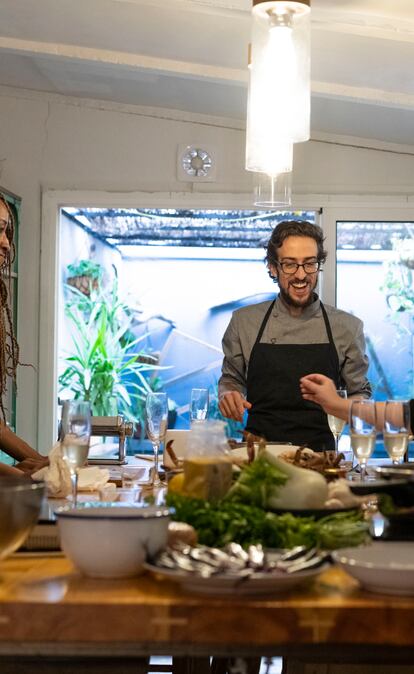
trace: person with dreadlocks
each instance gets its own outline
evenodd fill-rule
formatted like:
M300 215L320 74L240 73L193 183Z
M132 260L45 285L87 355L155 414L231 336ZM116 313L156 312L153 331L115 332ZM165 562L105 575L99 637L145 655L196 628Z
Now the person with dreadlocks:
M0 193L0 449L19 462L13 467L0 462L0 475L20 475L33 472L48 463L48 459L37 452L9 429L6 423L6 412L3 399L6 392L8 379L15 382L17 367L19 363L19 348L14 333L13 324L9 300L9 291L11 275L11 265L13 261L15 250L13 241L14 229L14 215L4 196Z

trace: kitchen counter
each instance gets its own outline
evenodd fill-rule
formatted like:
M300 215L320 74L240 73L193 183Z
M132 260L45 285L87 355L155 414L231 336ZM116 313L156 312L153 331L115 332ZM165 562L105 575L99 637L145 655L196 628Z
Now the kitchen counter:
M0 658L29 658L34 656L68 658L73 671L80 658L102 658L109 668L99 668L101 672L111 671L109 664L122 658L135 663L135 672L147 671L136 666L141 657L156 654L204 656L214 654L277 655L337 662L413 662L414 632L414 597L401 597L368 593L360 590L357 582L340 569L332 567L307 584L286 594L258 596L222 596L189 594L182 591L176 583L156 578L148 573L126 580L96 580L83 577L75 571L70 561L61 555L26 555L19 553L0 563ZM61 667L51 671L66 671ZM2 669L2 671L31 671Z

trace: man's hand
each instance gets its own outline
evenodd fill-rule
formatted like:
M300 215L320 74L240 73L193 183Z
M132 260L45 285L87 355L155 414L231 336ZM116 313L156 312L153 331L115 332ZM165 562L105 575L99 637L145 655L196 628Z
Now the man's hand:
M219 402L219 407L220 411L224 417L232 419L236 421L242 422L245 409L249 410L252 406L242 395L239 391L229 391L221 395Z

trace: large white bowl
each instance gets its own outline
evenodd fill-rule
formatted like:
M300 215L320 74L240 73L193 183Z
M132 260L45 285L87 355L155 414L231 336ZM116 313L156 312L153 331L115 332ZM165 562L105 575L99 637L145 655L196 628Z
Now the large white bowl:
M58 522L62 549L79 571L88 576L100 578L120 578L133 576L143 572L143 564L147 557L152 557L159 551L166 547L170 511L167 507L143 506L139 504L117 503L96 503L90 502L77 507L63 507L56 511Z
M414 546L412 542L384 542L378 541L369 545L353 548L341 549L331 553L334 560L352 576L358 580L364 588L370 591L389 594L414 595Z

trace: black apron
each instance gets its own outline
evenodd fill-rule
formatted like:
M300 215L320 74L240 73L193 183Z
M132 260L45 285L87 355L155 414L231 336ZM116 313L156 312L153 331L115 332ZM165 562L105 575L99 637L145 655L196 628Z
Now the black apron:
M341 384L341 380L338 353L334 344L330 325L324 306L320 304L329 342L318 344L284 344L260 343L266 325L274 307L275 300L270 306L263 320L251 353L247 378L247 400L253 405L249 411L246 430L257 435L264 437L267 441L290 442L296 445L305 445L316 451L330 450L335 448L334 439L327 422L327 417L319 405L303 399L300 390L299 381L301 377L313 373L321 373L334 380L338 389Z

